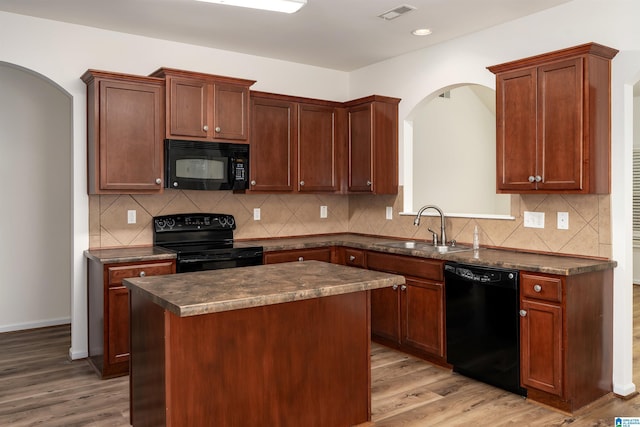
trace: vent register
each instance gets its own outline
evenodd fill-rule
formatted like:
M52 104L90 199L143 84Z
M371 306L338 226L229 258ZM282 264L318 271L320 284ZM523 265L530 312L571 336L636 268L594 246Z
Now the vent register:
M378 17L388 21L395 19L399 17L416 9L415 7L408 5L401 5L379 15Z

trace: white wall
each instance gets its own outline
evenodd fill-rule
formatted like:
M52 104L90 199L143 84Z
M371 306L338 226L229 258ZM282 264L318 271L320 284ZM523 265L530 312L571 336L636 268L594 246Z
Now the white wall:
M633 144L634 150L640 150L640 95L635 95L633 99ZM640 247L636 244L634 244L633 255L633 284L640 284ZM634 85L634 94L640 93L640 81Z
M72 136L63 150L72 151L73 179L71 195L73 203L73 217L71 250L72 255L71 266L58 266L62 269L68 269L72 279L71 304L72 333L71 358L84 358L87 353L86 270L83 251L88 248L88 198L86 192L86 87L79 77L89 68L146 75L163 66L256 80L258 81L251 89L341 101L347 100L348 75L343 72L281 61L118 33L13 14L0 11L0 60L34 71L56 83L72 97ZM11 243L2 238L0 246L4 252L11 251ZM13 318L0 324L5 327L25 321ZM47 301L27 293L19 298L36 298L45 305ZM30 198L30 188L24 186L20 194ZM4 277L14 277L19 273L12 269L9 275L2 271ZM58 291L69 298L69 291L62 287Z
M633 0L574 0L560 6L426 49L414 52L363 68L350 74L350 98L373 93L403 98L399 108L399 120L406 120L409 114L422 99L440 88L463 83L474 83L495 88L495 78L485 67L592 41L621 50L612 64L612 179L611 210L613 257L619 263L614 273L614 392L625 396L636 390L632 380L632 282L633 260L631 234L631 175L633 84L640 79L640 27L637 23L640 16L640 2ZM404 167L411 162L411 150L405 149L411 138L407 136L400 147L400 182L404 184L405 193L412 190L411 167ZM411 128L400 126L400 142L405 139L404 132Z
M0 289L0 332L66 323L70 322L71 269L71 231L72 211L71 194L72 170L70 141L72 130L70 97L59 88L36 74L0 63L0 201L3 205L0 211L0 275L3 279Z

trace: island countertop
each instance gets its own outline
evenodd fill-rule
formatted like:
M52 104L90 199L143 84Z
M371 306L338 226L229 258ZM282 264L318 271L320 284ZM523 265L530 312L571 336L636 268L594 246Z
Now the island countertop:
M178 316L184 317L282 303L401 285L406 282L403 276L315 261L305 261L228 269L126 279L122 281L131 291L141 293L158 305Z

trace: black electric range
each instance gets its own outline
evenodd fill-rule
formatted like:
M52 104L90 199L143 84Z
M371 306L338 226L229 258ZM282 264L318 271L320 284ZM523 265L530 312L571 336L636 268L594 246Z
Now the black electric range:
M234 242L233 235L236 225L234 217L228 214L206 213L194 213L190 214L179 214L154 217L153 221L154 229L154 245L176 252L177 256L176 273L230 268L262 264L263 247L242 243Z

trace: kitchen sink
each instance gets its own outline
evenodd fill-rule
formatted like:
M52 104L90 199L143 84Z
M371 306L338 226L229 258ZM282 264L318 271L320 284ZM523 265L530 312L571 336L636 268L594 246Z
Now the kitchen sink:
M387 247L420 251L443 254L448 253L452 253L468 251L472 250L472 247L466 246L458 246L460 245L452 246L448 245L436 246L428 242L420 241L395 241L391 242L387 242L381 243L378 245Z

